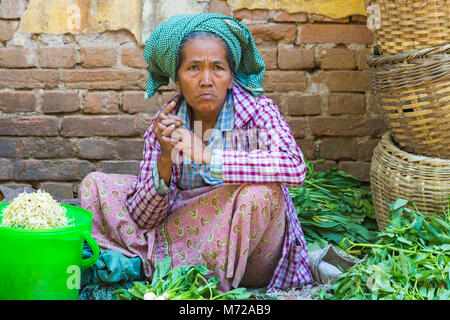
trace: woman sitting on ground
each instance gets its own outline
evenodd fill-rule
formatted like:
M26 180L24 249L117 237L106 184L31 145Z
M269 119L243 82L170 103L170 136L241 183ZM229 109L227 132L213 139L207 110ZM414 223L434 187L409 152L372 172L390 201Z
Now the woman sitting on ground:
M144 57L148 64L149 76L146 92L147 99L152 97L159 86L168 84L169 78L173 79L180 93L158 111L145 134L145 143L138 176L94 172L85 177L80 186L81 205L93 213L93 236L103 249L117 249L127 256L138 256L142 259L145 275L150 277L156 263L169 256L173 266L206 264L211 276L218 276L221 281L219 291L226 291L239 286L283 289L302 286L312 281L305 240L288 188L302 184L306 171L303 156L289 128L273 101L263 95L262 84L265 66L247 27L230 17L218 14L174 15L154 29L146 43Z

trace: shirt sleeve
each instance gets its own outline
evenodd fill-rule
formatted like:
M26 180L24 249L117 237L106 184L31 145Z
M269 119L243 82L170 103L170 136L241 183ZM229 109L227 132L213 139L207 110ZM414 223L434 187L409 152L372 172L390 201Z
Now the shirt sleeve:
M151 129L156 118L156 115L144 136L144 143L143 158L140 164L140 171L138 176L134 183L125 203L131 218L142 228L148 229L152 229L162 222L168 212L169 206L169 193L159 181L155 183L154 179L155 167L157 167L157 162L160 152L159 142ZM158 185L165 191L159 193L155 186ZM174 174L172 172L172 180Z
M235 184L252 183L279 183L291 187L301 185L305 178L307 168L304 162L303 155L294 138L288 125L281 115L276 105L269 98L263 98L258 102L257 111L253 116L255 127L248 130L235 129L227 139L227 148L222 151L222 166L223 182Z
M154 186L159 196L165 196L170 192L170 188L165 184L164 179L160 179L157 165L156 164L153 168L153 173L152 171L153 176L153 180Z
M204 164L200 172L201 177L202 176L206 183L211 185L222 184L223 182L222 156L223 149L218 148L212 149L212 153L211 157L210 164Z

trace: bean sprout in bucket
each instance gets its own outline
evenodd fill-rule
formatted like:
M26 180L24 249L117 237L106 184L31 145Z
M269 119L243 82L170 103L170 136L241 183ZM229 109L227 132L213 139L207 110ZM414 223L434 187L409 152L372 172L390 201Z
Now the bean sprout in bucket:
M0 227L10 227L20 229L50 229L70 226L71 221L66 215L66 208L58 204L49 193L39 189L36 193L20 193L9 205L4 208L2 213L0 213L1 221Z

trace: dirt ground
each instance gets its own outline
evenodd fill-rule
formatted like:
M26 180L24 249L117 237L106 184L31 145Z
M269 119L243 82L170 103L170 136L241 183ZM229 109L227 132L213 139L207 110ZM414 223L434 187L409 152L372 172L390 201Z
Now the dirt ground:
M262 289L248 290L252 292L257 300L277 299L278 300L318 300L317 296L321 289L330 290L332 284L313 284L313 285L302 287L304 288L295 288L287 290L275 290L270 292L266 292Z

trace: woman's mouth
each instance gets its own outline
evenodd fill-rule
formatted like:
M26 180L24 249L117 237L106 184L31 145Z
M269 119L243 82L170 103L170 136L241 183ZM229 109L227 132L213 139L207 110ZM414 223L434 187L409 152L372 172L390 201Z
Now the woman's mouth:
M212 94L205 94L207 93L201 95L200 94L198 98L203 99L213 99L215 96Z

